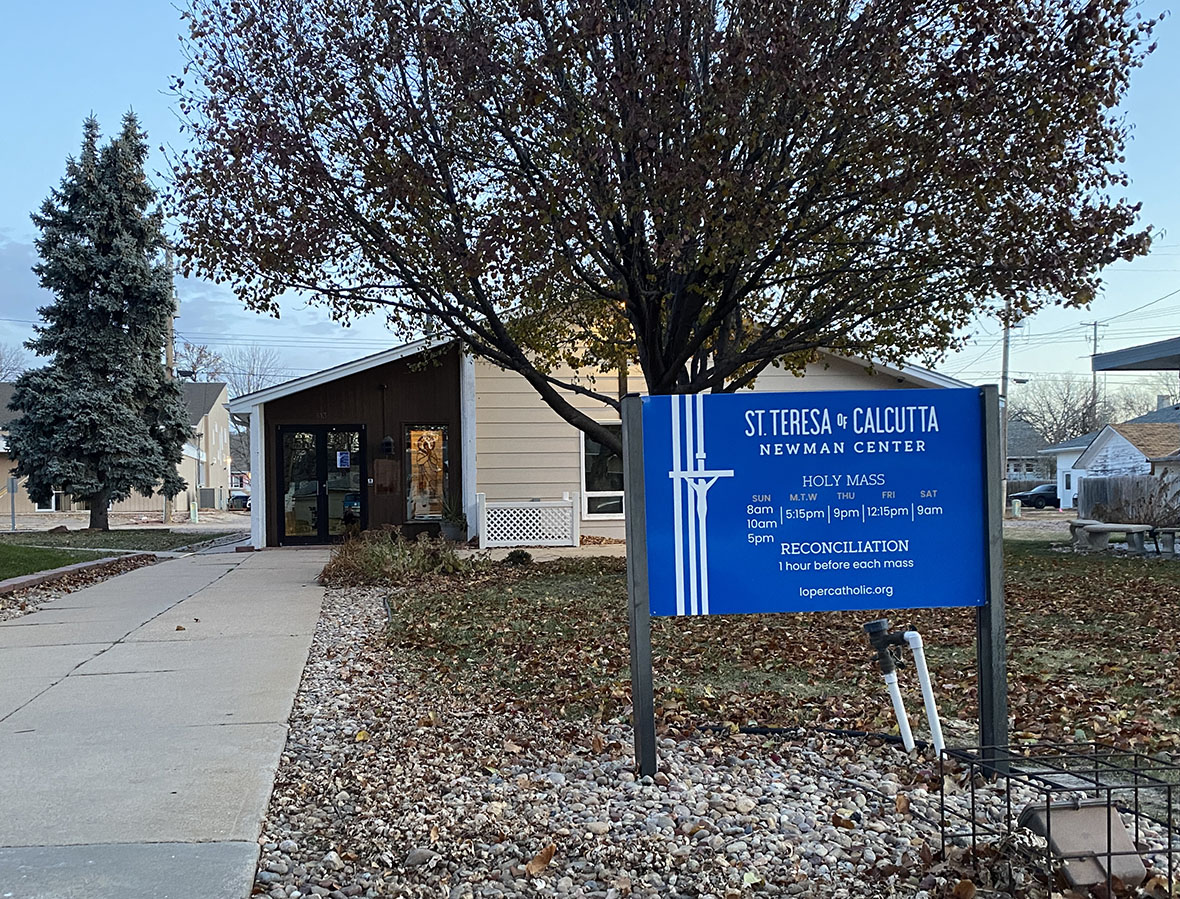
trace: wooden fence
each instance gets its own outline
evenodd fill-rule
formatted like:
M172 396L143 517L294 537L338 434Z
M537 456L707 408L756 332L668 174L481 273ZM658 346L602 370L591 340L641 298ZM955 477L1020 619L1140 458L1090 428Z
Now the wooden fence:
M1113 523L1140 523L1158 526L1174 526L1180 524L1180 483L1173 477L1137 476L1111 477L1087 477L1078 479L1077 505L1079 517Z

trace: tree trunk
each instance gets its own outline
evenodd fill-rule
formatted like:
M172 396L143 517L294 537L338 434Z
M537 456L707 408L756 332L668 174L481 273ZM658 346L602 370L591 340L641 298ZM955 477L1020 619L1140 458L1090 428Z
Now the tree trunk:
M89 528L93 530L101 530L106 531L110 530L109 521L109 490L103 490L89 496L90 514Z

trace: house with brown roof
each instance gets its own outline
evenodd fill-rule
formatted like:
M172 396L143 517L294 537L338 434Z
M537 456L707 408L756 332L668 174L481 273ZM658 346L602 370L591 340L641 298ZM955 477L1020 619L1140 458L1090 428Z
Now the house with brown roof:
M1180 451L1180 422L1128 422L1104 427L1094 438L1073 464L1073 470L1083 470L1086 477L1115 477L1152 475L1157 474L1156 465L1152 460L1173 455Z

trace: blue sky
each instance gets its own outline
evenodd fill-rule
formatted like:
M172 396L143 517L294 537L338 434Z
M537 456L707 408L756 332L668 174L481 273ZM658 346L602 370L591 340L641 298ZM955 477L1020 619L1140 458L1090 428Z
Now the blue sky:
M178 10L166 2L56 0L52 2L9 4L0 38L0 120L6 124L7 139L0 146L0 342L17 343L27 339L36 308L47 300L29 269L35 260L30 214L62 176L65 159L79 148L83 118L94 111L107 134L115 131L125 110L135 109L154 146L178 144L178 126L167 91L170 76L179 73L184 62L177 36L182 27ZM1180 294L1146 305L1180 288L1180 178L1176 176L1180 130L1176 98L1180 75L1180 26L1169 18L1157 29L1158 50L1136 74L1125 109L1135 131L1127 155L1131 199L1144 203L1143 220L1157 227L1156 247L1150 256L1108 269L1106 290L1089 310L1047 310L1013 333L1011 370L1020 378L1058 372L1088 373L1091 330L1085 323L1099 320L1099 351L1180 335ZM381 349L391 342L378 319L345 330L329 321L323 309L286 305L281 322L246 311L229 292L213 285L190 281L180 285L181 317L177 324L179 335L223 349L248 342L278 347L294 375ZM980 322L972 347L940 364L939 370L979 384L999 379L1000 333L995 322ZM154 149L149 170L161 173L165 167L163 154ZM1131 375L1112 375L1112 384L1132 379Z

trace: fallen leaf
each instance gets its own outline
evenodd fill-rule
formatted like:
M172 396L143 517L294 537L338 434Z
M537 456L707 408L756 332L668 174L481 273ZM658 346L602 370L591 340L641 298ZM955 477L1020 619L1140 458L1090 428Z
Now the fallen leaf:
M835 826L848 829L854 829L856 826L855 822L848 818L846 818L837 813L833 813L831 821Z
M523 748L510 740L505 740L503 745L505 751L511 754L518 754L522 752Z
M896 811L900 814L908 814L910 810L910 802L909 797L899 792L895 797L895 805Z
M919 857L925 866L929 867L933 864L934 858L933 852L928 844L923 843L919 849Z
M440 834L439 829L437 825L433 825L430 830L429 836L431 844L434 844L438 842Z
M355 741L358 742L365 742L369 740L370 736L367 731L361 730L356 734Z
M977 890L976 886L970 880L962 879L957 883L952 892L952 899L972 899L976 896Z
M553 858L556 850L556 845L551 843L535 855L532 860L528 863L525 870L530 877L535 876L545 869L549 865Z
M175 629L177 631L185 631L186 629L185 627L181 625L177 625Z
M596 754L601 754L604 750L605 746L604 741L601 735L597 733L593 735L591 742L591 749Z

